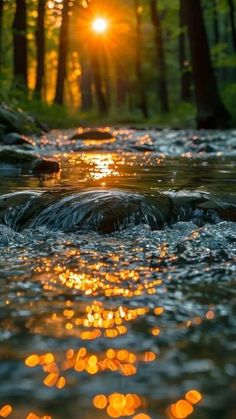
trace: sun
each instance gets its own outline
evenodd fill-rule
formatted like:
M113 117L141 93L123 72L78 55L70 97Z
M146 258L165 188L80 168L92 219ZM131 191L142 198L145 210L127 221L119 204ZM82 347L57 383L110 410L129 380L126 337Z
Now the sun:
M108 23L106 19L101 17L99 17L95 19L94 20L92 23L92 28L94 32L102 34L102 33L106 32L106 31L108 27Z

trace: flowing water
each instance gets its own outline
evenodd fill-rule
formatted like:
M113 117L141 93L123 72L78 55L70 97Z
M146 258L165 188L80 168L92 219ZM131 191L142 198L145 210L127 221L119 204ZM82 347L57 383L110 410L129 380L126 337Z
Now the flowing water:
M54 155L61 161L62 171L57 175L33 176L17 168L1 167L0 175L0 417L38 419L98 419L119 418L156 419L167 418L232 419L236 417L236 340L235 293L236 219L236 132L204 132L115 130L116 140L93 141L68 140L73 132L53 132L38 141L38 149L42 155Z

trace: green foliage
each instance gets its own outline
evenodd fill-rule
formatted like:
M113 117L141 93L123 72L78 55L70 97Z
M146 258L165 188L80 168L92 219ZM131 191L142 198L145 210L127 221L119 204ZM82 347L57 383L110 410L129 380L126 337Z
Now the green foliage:
M97 11L100 7L112 21L112 31L105 46L107 57L107 67L102 69L103 88L106 92L106 81L109 80L111 101L110 112L106 118L97 116L94 82L92 88L94 105L92 111L87 113L81 113L81 93L79 89L81 62L91 62L92 48L92 37L86 30L92 16L88 9L82 8L86 1L72 0L69 35L69 47L67 69L67 79L65 85L65 107L60 107L52 104L55 92L55 80L56 76L61 12L61 2L55 2L53 7L47 7L45 24L46 46L46 74L44 90L44 102L32 98L33 94L36 60L35 33L37 22L37 11L38 0L27 0L27 14L28 59L30 86L31 91L28 93L11 88L13 73L12 50L12 23L15 11L15 1L5 0L4 5L2 35L3 41L3 66L0 71L0 99L14 108L21 108L32 113L36 118L44 122L50 127L64 128L84 124L108 123L133 124L145 124L137 105L139 101L135 66L136 44L134 1L129 2L121 0L96 0ZM142 8L141 12L142 30L142 63L143 81L148 100L150 117L146 123L172 127L189 126L194 126L194 116L195 108L194 104L181 103L180 96L180 82L181 76L179 58L179 36L183 29L179 25L179 0L166 1L160 0L157 3L162 22L166 61L169 99L171 112L167 115L160 113L160 101L158 93L158 70L153 28L150 16L150 0L139 0L139 4ZM225 102L234 114L235 90L235 76L236 58L233 49L228 4L228 0L218 0L212 1L202 0L205 20L211 52L219 86ZM116 108L117 64L121 63L125 69L126 97L120 110ZM215 42L214 25L217 19L219 34L219 43ZM89 0L89 7L95 6L95 0ZM186 42L187 59L189 60L189 47Z
M224 101L228 109L230 109L232 117L233 122L233 126L236 126L236 109L235 105L236 89L236 83L231 83L233 84L226 84L224 88L222 93Z

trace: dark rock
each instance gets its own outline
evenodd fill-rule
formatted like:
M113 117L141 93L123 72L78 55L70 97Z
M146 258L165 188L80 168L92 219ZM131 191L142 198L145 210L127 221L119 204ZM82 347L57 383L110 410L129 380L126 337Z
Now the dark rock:
M71 140L105 140L114 139L113 135L109 132L100 130L88 130L81 133L77 133L73 135L70 139Z
M5 148L1 150L0 151L0 163L5 163L9 164L18 165L30 164L37 160L40 156L38 154L27 151L15 150L9 148Z
M21 145L30 147L34 147L35 146L35 142L31 139L30 138L20 134L16 133L10 133L6 135L5 135L3 139L3 143L6 145Z
M44 123L39 121L36 119L35 121L38 127L45 133L46 133L50 132L50 128L47 126L48 125Z
M33 164L32 167L32 171L35 173L58 173L60 170L60 163L57 161L52 159L42 158L41 159L37 159Z
M149 144L136 144L132 147L136 150L142 152L150 152L154 150L153 146Z
M3 139L5 134L4 135L5 131L5 126L1 124L0 125L0 143Z
M10 133L15 132L21 134L28 134L33 133L37 135L41 135L44 130L39 122L32 116L28 114L20 109L13 109L5 104L0 104L0 124L3 128L4 133Z
M9 109L4 107L0 107L0 124L4 127L4 131L8 133L11 132L16 132L23 133L20 119L17 113L14 112Z
M60 171L60 163L53 159L41 158L39 154L33 153L29 151L15 150L9 148L5 148L0 151L0 164L7 164L22 168L27 172L32 172L36 174L43 173L56 173Z
M217 151L216 150L214 146L210 144L205 144L203 145L198 148L198 152L212 153Z
M18 231L22 231L26 228L38 228L44 226L53 231L67 231L71 232L84 231L94 231L105 234L124 229L131 225L148 224L152 230L161 229L167 224L178 223L173 228L183 231L184 235L188 234L186 228L192 231L195 227L210 223L215 224L227 217L230 221L235 218L235 206L230 203L224 206L226 212L222 213L222 201L217 207L217 202L210 200L206 197L199 195L170 197L159 193L154 196L147 194L142 194L120 190L102 190L96 189L72 194L65 193L64 191L48 192L23 191L0 196L0 222ZM182 253L188 249L181 245L178 250ZM218 215L218 208L221 213ZM191 220L191 227L188 225Z
M89 231L96 231L100 233L110 233L127 227L130 225L137 225L141 223L149 224L152 229L162 228L168 219L172 208L172 204L170 199L164 195L159 194L154 197L143 195L136 193L130 193L120 190L94 190L68 195L57 193L42 193L37 195L33 192L14 193L0 197L0 219L5 224L16 230L20 231L26 228L37 228L41 226L45 226L49 229L55 231L71 231L75 232L80 230Z

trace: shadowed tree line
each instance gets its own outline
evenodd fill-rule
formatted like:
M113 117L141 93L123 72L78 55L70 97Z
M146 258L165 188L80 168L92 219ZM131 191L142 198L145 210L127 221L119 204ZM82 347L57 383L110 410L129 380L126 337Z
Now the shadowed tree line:
M166 0L132 0L129 4L122 0L105 1L95 0L53 0L0 0L0 63L1 81L15 89L22 89L27 92L29 98L67 106L75 106L84 112L89 112L96 108L101 115L107 115L112 109L121 112L127 109L131 114L139 112L146 118L154 114L167 114L173 111L178 104L187 103L196 105L197 111L196 121L199 128L225 128L231 125L230 109L226 109L222 96L225 87L232 85L236 95L236 77L235 73L236 61L236 16L234 0L173 0L171 7ZM108 27L104 33L96 33L92 31L92 23L95 18L100 16L107 19Z

